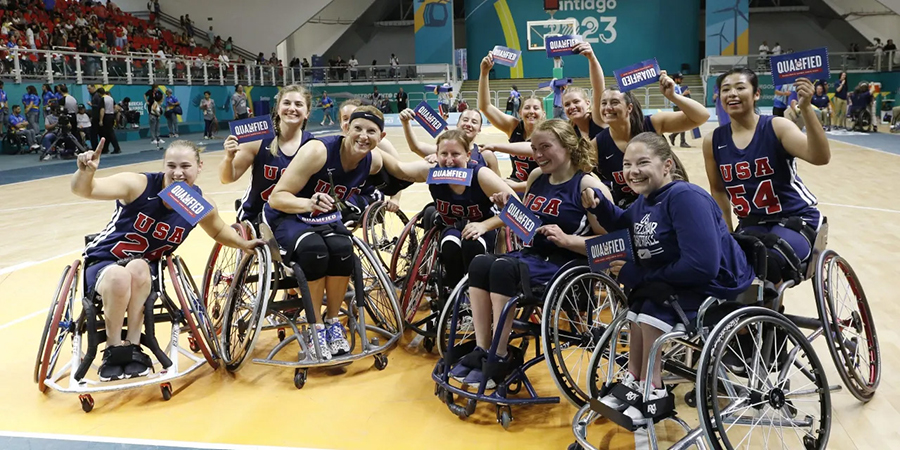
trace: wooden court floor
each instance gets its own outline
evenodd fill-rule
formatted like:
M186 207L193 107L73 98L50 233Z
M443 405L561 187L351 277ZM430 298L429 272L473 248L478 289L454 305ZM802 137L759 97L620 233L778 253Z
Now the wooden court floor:
M563 449L573 441L570 426L575 409L564 401L559 405L512 408L515 419L507 432L496 423L494 408L482 404L466 422L456 418L434 395L430 373L438 356L407 347L410 335L391 353L387 370L375 371L370 359L357 362L340 376L313 370L304 390L294 389L290 370L247 364L237 375L205 366L174 383L175 397L165 403L156 385L124 392L94 395L96 406L91 414L82 413L76 395L57 393L40 394L32 380L33 363L48 306L62 268L79 257L84 235L101 230L114 210L112 202L89 202L70 193L68 176L0 186L0 377L1 381L0 431L61 434L212 443L346 449L499 449ZM848 259L859 275L873 309L881 345L883 366L881 386L871 403L862 405L846 392L833 394L833 420L830 449L900 448L900 359L896 321L900 307L894 300L900 244L900 209L892 194L900 191L900 156L832 141L833 158L829 166L813 167L801 162L801 175L820 202L830 224L830 246ZM223 187L215 172L223 153L215 152L203 156L205 165L198 183L218 204L226 221L234 217L230 207L246 186L246 179ZM178 251L195 275L202 274L212 241L198 228ZM610 424L598 424L589 435L602 437L605 448L628 449L636 446L633 435ZM812 292L808 283L788 292L787 311L815 316ZM693 181L707 187L698 140L692 149L677 149ZM429 198L425 186L413 186L403 197L402 208L415 213ZM533 374L539 392L549 395L556 389L542 363ZM102 170L100 176L119 171L154 171L163 168L160 161ZM840 382L826 349L820 341L816 345L832 385ZM409 161L413 159L398 128L388 130L389 137ZM257 357L276 343L274 333L264 333L257 344ZM477 142L504 142L499 132L488 127ZM695 411L678 402L682 418L696 424ZM661 430L662 437L675 440L681 436ZM705 134L713 129L710 123L702 128ZM509 163L500 162L505 173Z

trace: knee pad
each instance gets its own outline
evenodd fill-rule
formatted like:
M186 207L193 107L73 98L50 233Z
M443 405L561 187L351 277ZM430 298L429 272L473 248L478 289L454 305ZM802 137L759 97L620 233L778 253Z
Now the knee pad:
M446 231L440 242L440 246L441 258L447 263L459 263L462 259L462 246L464 245L458 230L452 229Z
M461 245L463 257L472 260L475 256L489 252L490 246L486 238L489 234L485 234L484 236L474 240L467 239L461 240Z
M490 277L491 267L498 258L492 255L482 254L473 259L469 266L469 285L483 290L490 291Z
M292 254L292 260L298 263L308 281L314 281L325 277L330 263L330 259L329 251L321 235L311 232L306 232L299 237L295 249Z
M490 273L490 292L512 297L520 292L521 270L519 266L519 261L515 259L500 258L491 266Z
M324 240L329 256L329 260L326 273L329 276L350 276L353 272L354 267L353 250L353 245L351 240L348 236L336 234L330 234L325 236Z

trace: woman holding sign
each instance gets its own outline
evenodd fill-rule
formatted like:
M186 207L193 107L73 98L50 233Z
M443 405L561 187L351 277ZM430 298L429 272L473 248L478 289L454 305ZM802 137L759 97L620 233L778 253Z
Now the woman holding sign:
M99 371L100 381L107 381L146 375L152 370L151 360L140 348L144 306L151 290L151 281L157 266L153 263L175 251L195 226L162 200L161 191L175 183L184 183L189 193L200 196L200 189L194 185L202 167L199 147L189 141L179 140L170 144L164 155L164 172L140 173L123 172L107 177L95 178L104 142L102 138L95 151L88 151L78 155L77 170L71 180L71 191L81 197L97 200L116 200L116 212L107 226L84 250L85 280L89 296L97 293L102 301L106 326L107 344ZM244 240L220 218L212 199L204 198L213 208L200 218L199 224L208 235L223 245L248 251L265 242ZM121 332L127 310L127 334L123 342Z
M478 109L482 111L492 124L507 135L510 143L528 142L537 125L546 118L542 100L533 96L528 98L523 101L519 112L521 119L506 115L491 103L489 91L489 73L494 64L492 52L488 54L481 62L478 90ZM510 153L513 170L507 182L517 192L523 192L529 175L537 166L526 145L526 151L517 153ZM495 146L499 150L503 150Z
M346 209L345 201L359 192L369 175L379 172L382 167L381 152L373 151L384 137L384 119L382 113L372 106L362 106L351 114L348 136L339 135L313 139L302 146L276 185L264 209L264 220L272 229L278 243L302 269L307 279L312 305L320 305L327 290L326 328L320 317L320 310L316 306L315 335L310 337L317 340L324 359L351 352L345 329L338 319L353 269L353 247L349 231L343 226L341 211ZM310 348L316 346L310 341Z
M731 300L749 287L753 279L753 274L740 247L731 235L713 198L701 188L685 181L670 147L664 136L646 131L630 140L623 159L624 175L629 187L639 196L626 210L621 209L601 195L600 191L588 189L582 191L583 206L591 211L606 230L630 229L633 240L635 261L611 261L610 271L629 290L630 352L627 372L621 382L633 391L643 392L643 383L651 382L654 388L646 402L664 398L667 394L661 378L660 355L649 355L650 348L656 339L682 321L676 308L680 308L688 320L693 320L701 304L709 296ZM634 420L644 417L640 410L610 394L600 401ZM651 356L656 358L655 373L647 374L648 361ZM677 306L667 302L673 294L677 297Z
M540 168L529 173L524 204L542 223L532 241L524 250L510 253L502 256L478 255L469 266L469 292L476 337L476 347L472 353L463 357L458 365L451 369L451 376L473 386L484 382L487 389L492 389L516 366L507 349L514 314L510 314L506 324L498 323L501 312L510 298L520 293L523 277L528 277L532 287L546 284L564 263L585 256L585 235L599 234L602 230L596 220L582 207L580 191L594 187L609 196L608 189L590 173L594 165L594 152L588 141L581 139L568 122L553 118L537 125L531 140L535 160ZM482 368L492 341L492 329L501 334L497 351L501 368L492 379L484 380ZM494 196L495 203L502 206L516 198L507 191Z
M813 84L807 79L801 78L794 83L798 96L800 113L808 127L805 135L793 122L781 117L761 116L755 112L755 106L760 97L757 75L748 69L732 69L717 79L722 101L731 120L730 124L718 128L704 139L703 152L711 192L724 214L725 223L732 229L731 208L739 218L738 231L778 238L769 252L771 256L766 279L777 284L785 277L794 277L798 264L809 257L823 218L816 206L817 200L798 176L795 157L814 165L826 165L831 157L829 143L811 102L814 92ZM791 248L782 249L782 242Z
M589 43L583 42L575 46L573 51L586 57L589 62L589 72L592 90L591 98L589 99L585 90L579 87L568 86L562 96L562 105L577 134L581 137L586 136L589 141L594 139L596 135L603 131L607 126L603 119L601 109L602 95L605 89L605 82L603 70Z
M480 111L475 108L461 112L455 129L462 131L470 144L469 158L472 162L489 167L495 174L500 175L499 162L492 151L481 149L474 141L482 129L482 123L483 119ZM415 117L415 112L411 109L404 109L399 115L403 128L405 137L411 151L424 158L437 154L437 144L429 144L417 140L410 124Z
M304 87L296 84L284 87L275 97L276 111L272 118L275 133L275 137L239 144L237 136L229 135L224 142L225 156L219 166L219 177L223 185L237 181L246 171L252 167L250 184L242 199L242 203L238 211L238 221L257 221L264 205L282 174L302 146L314 136L304 130L309 114L311 95Z
M622 92L616 87L605 90L602 95L601 106L604 121L610 126L596 136L595 141L598 153L597 171L610 188L616 205L624 207L636 200L637 196L627 184L623 172L623 156L629 141L640 133L649 131L657 134L682 132L698 127L709 119L710 114L704 106L696 101L676 93L674 80L667 75L665 71L660 71L659 91L671 102L681 110L677 112L659 112L650 116L644 116L639 102L630 91ZM683 167L679 160L675 156L676 165Z
M499 193L514 194L512 189L497 174L471 159L472 149L468 134L461 130L452 130L439 135L436 145L436 156L438 163L436 167L425 161L401 163L389 156L384 156L384 164L387 171L394 176L411 182L427 182L431 173L433 180L429 182L429 190L435 203L435 208L445 228L441 235L440 244L441 257L446 274L444 285L452 287L460 281L473 258L478 255L492 253L496 237L496 231L503 223L493 212L492 196ZM447 173L448 177L458 178L452 182L439 182L434 175L440 178L442 169L472 169L470 177L464 183L460 176Z

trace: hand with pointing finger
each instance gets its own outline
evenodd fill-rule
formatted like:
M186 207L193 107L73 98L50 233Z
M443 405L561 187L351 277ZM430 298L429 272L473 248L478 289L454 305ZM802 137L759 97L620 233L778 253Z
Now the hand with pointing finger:
M95 172L99 165L100 156L104 147L106 139L102 137L96 149L92 151L87 151L78 155L77 162L78 170L81 171Z

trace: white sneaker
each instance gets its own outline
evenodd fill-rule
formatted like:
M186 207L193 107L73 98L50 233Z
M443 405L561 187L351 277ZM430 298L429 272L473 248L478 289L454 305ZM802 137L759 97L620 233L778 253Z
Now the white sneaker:
M154 145L159 143L159 141L157 140L153 140L152 139L151 144L155 144Z
M164 140L160 139L158 140L158 144L164 144L165 142Z
M610 394L608 394L600 400L602 403L615 410L620 411L627 407L631 406L624 401ZM642 390L639 382L635 378L633 374L629 370L623 377L620 383L626 387L638 392Z
M634 406L630 406L629 408L624 411L624 414L630 418L635 422L645 419L649 419L651 417L644 416L643 412ZM660 389L652 389L648 397L649 398L644 399L644 403L657 400L664 398L668 395L668 391L664 388Z
M332 357L329 345L327 341L327 331L325 326L321 324L315 324L315 337L322 355L322 360L329 361ZM308 342L308 352L314 359L316 356L315 342L314 344L311 336Z

